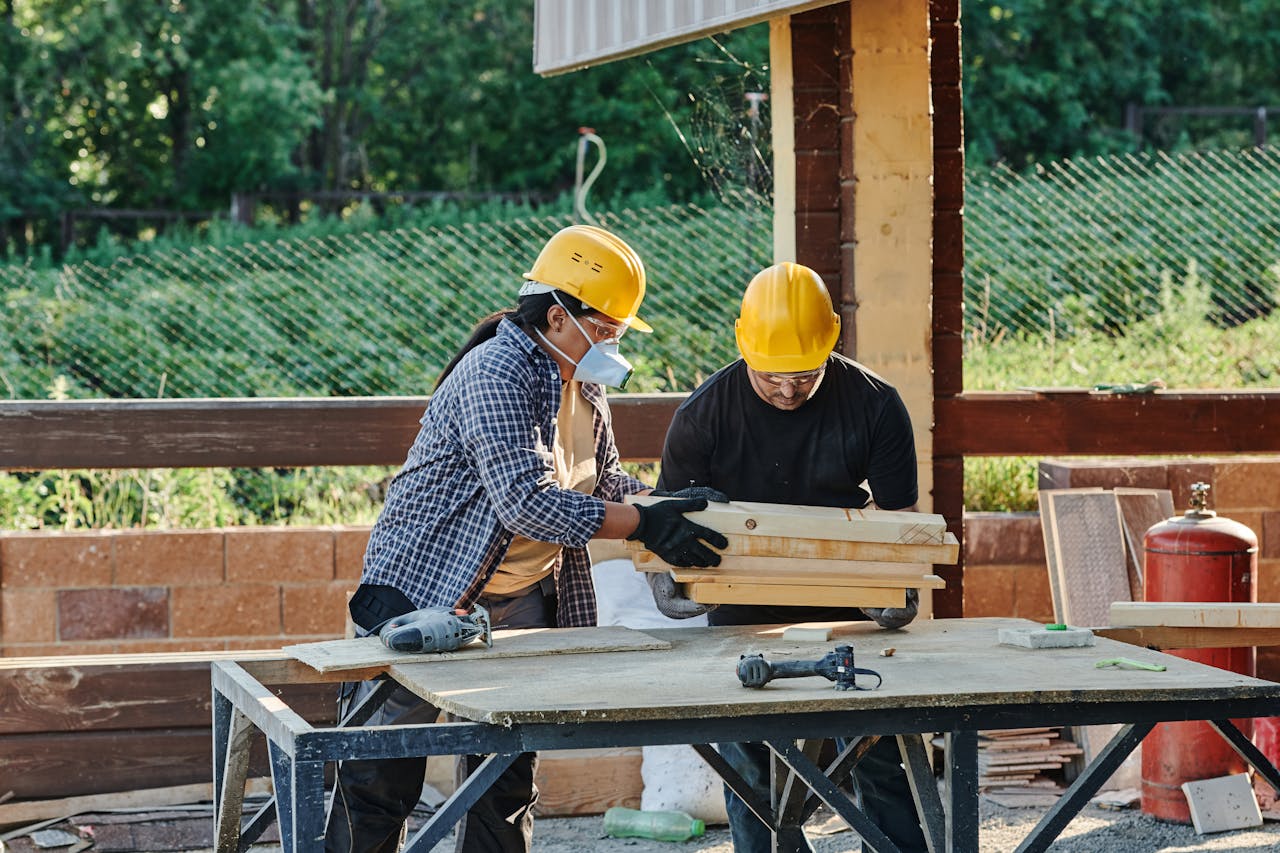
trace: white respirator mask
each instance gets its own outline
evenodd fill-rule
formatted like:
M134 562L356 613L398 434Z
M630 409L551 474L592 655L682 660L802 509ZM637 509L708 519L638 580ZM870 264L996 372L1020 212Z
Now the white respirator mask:
M575 361L556 346L538 329L538 334L544 343L557 353L575 365L573 379L582 382L605 385L623 389L635 369L619 352L619 344L615 342L604 343L596 342L560 300L558 292L554 292L552 297L560 307L564 308L570 319L590 344L589 348L580 360Z

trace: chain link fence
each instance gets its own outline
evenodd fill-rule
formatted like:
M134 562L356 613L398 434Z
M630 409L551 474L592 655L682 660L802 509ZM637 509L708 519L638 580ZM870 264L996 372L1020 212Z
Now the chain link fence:
M371 232L134 256L105 268L84 264L43 271L20 266L0 267L0 392L9 398L417 395L429 393L438 374L480 317L514 303L519 282L548 236L571 221L567 216L505 222ZM1258 151L1134 156L1062 161L1023 176L1003 169L969 181L966 210L966 345L971 358L1030 341L1122 337L1152 317L1189 312L1222 330L1267 324L1280 284L1280 152ZM732 328L743 285L771 259L771 212L766 201L740 195L715 206L668 206L600 215L600 222L632 243L647 263L650 287L642 313L658 331L627 337L626 352L639 368L629 390L688 390L736 355ZM1001 387L1001 380L965 368L969 387ZM1280 336L1271 323L1262 345L1280 354Z
M429 393L439 373L482 316L515 304L519 284L548 237L572 221L567 216L421 230L398 230L248 244L232 248L201 248L122 260L106 268L82 265L43 272L21 268L0 268L0 290L6 302L0 337L0 377L10 398L417 395ZM736 355L732 329L743 284L771 259L771 211L744 198L722 207L673 206L600 215L600 224L627 238L645 260L650 288L641 313L657 332L627 337L626 351L638 368L629 390L688 390Z
M1046 336L1061 340L1089 332L1121 333L1133 325L1187 301L1174 298L1185 288L1201 288L1206 298L1205 319L1225 329L1269 314L1276 305L1280 274L1280 153L1271 148L1238 152L1132 155L1062 161L1042 166L1026 176L1002 168L969 183L966 189L966 332L970 345L990 344L1021 336Z

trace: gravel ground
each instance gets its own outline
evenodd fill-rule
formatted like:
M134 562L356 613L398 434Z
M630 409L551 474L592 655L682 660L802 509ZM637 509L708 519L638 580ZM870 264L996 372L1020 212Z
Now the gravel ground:
M1191 827L1157 821L1135 809L1115 811L1089 806L1071 822L1049 850L1055 853L1197 853L1215 851L1238 853L1280 852L1280 823L1268 822L1261 828L1201 836ZM677 844L635 839L613 839L604 836L601 817L565 819L538 819L535 830L533 853L672 853L733 853L728 827L710 827L703 838ZM984 798L981 802L980 853L1011 853L1043 815L1044 808L1004 808ZM848 830L828 835L809 833L815 853L854 853L861 849L856 835ZM434 853L450 853L453 847L443 842Z

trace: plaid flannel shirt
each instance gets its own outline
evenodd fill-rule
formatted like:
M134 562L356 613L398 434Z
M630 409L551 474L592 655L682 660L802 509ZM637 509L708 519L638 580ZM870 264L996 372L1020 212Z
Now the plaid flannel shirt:
M648 486L621 471L603 388L584 382L582 396L593 405L593 430L598 479L593 495L560 488L554 481L552 447L562 388L558 365L518 326L504 318L495 337L468 353L434 394L421 420L422 427L401 470L394 479L366 550L362 583L395 586L418 606L470 606L501 563L514 535L564 545L555 569L560 627L595 625L597 609L585 544L604 522L605 500L617 501Z

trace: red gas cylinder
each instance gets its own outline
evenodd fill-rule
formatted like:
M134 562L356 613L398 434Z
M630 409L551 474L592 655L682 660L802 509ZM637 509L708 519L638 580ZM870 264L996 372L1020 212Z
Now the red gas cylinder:
M1253 581L1257 568L1257 537L1249 528L1206 509L1207 483L1192 484L1191 508L1182 516L1170 518L1151 527L1144 536L1144 594L1146 601L1215 602L1249 602L1256 599ZM1247 766L1227 742L1205 722L1158 723L1142 744L1142 810L1158 818L1186 824L1191 823L1189 808L1180 786L1185 782L1244 772ZM1254 648L1196 649L1168 652L1185 659L1252 676L1255 670ZM1248 736L1252 721L1236 720L1236 724Z

